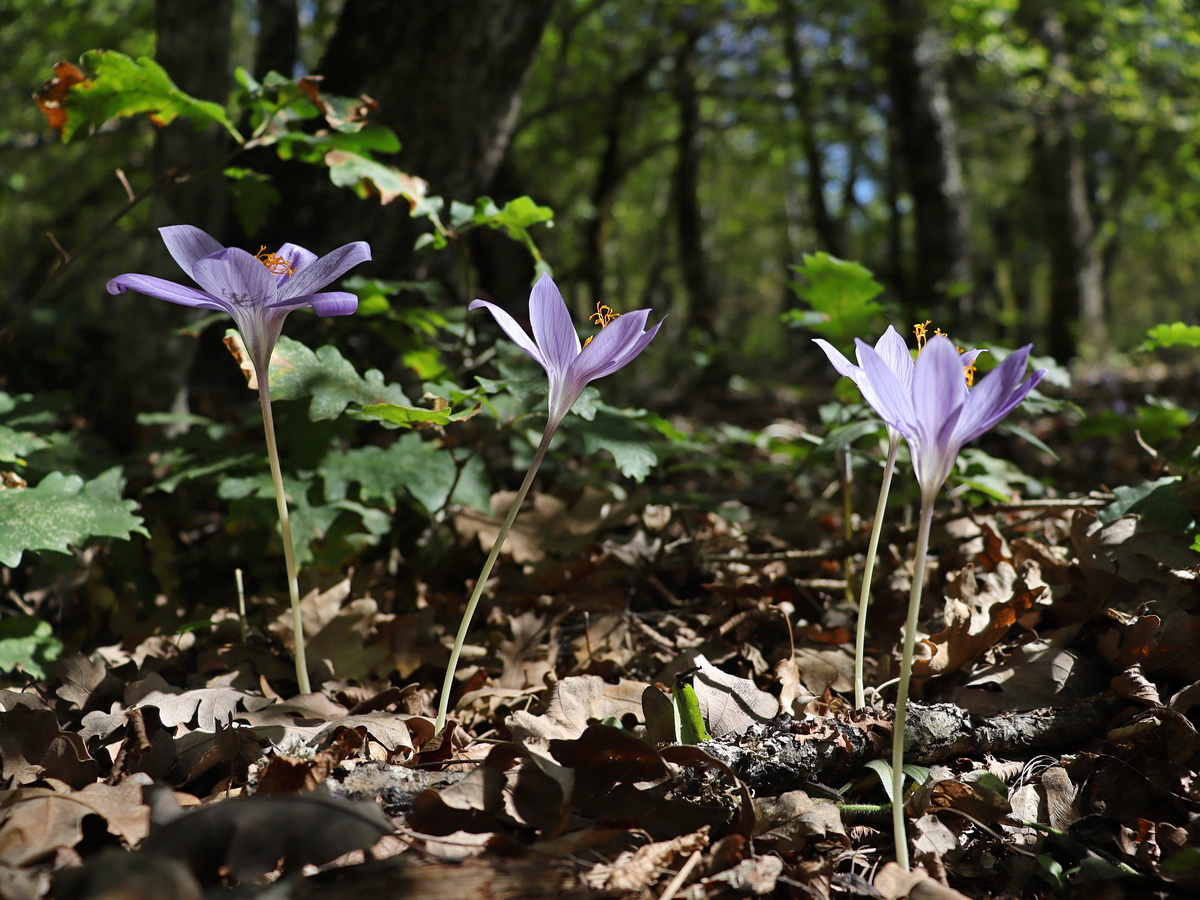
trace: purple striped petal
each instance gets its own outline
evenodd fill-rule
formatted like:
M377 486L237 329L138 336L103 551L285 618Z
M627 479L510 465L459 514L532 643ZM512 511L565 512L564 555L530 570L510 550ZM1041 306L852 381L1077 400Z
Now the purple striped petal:
M111 294L120 294L130 289L158 299L177 304L197 308L219 310L228 312L230 305L223 300L197 289L177 284L158 277L131 273L115 277L107 282L106 289Z
M366 242L359 241L344 245L321 257L305 264L295 274L280 282L279 287L280 298L284 299L316 292L338 278L350 269L372 258L369 246ZM302 251L310 256L307 251Z
M262 307L276 300L275 280L269 270L256 258L240 248L227 248L196 261L193 267L195 280L209 293L225 299L234 305L242 307Z
M318 316L325 317L347 315L355 312L358 305L358 296L348 292L322 292L314 294L308 294L286 300L277 301L268 306L273 310L291 310L307 307L311 307Z
M542 275L534 285L529 302L530 322L534 338L543 355L546 368L564 372L580 354L581 348L579 337L560 292L548 275Z
M1008 356L996 369L984 376L973 390L956 429L956 438L964 444L991 429L1019 404L1045 375L1046 370L1039 370L1022 382L1032 345L1026 345Z
M883 420L910 439L916 437L916 423L911 392L874 349L861 340L856 339L856 355L861 362L870 391L863 390L864 396Z
M547 364L541 351L521 326L505 310L487 300L475 299L469 306L470 311L480 307L487 308L497 322L510 339L542 366L548 370Z
M159 232L171 256L186 273L195 280L193 269L198 260L224 249L223 245L201 229L188 225L160 227Z
M854 364L831 344L826 340L818 338L812 340L822 349L837 372L843 376L849 378L857 385L861 386L864 375L862 367Z

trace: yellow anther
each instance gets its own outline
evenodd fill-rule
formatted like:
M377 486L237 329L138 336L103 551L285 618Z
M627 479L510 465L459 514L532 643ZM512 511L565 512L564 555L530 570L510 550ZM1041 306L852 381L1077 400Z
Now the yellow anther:
M272 274L279 275L291 275L295 274L295 268L291 261L286 258L274 253L268 253L265 245L260 245L259 250L255 256Z
M621 313L616 313L612 308L597 301L597 311L590 318L591 322L603 328L610 324L613 319L620 317Z
M913 329L916 341L918 352L925 346L927 339L927 327L931 324L931 320L927 320L923 323L918 323L914 324Z
M963 367L964 376L968 387L972 387L973 385L975 375L977 370L973 362L972 364Z
M603 328L609 324L616 318L620 317L621 314L616 312L610 307L597 301L597 310L590 318L591 322ZM587 347L589 343L593 340L593 336L589 336L584 341L581 349Z

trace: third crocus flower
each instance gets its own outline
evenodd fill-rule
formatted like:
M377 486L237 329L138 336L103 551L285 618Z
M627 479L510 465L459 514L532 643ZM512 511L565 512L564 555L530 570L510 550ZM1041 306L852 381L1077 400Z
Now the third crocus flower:
M1016 408L1047 373L1041 369L1026 377L1031 344L1011 354L972 388L969 383L975 357L966 358L945 335L936 334L923 342L924 326L918 326L919 343L924 343L914 361L891 328L875 347L856 339L858 367L831 348L825 350L837 369L857 383L865 399L888 426L894 448L898 434L907 441L921 495L921 504L896 703L893 737L891 790L897 862L907 870L909 863L903 789L906 714L920 605L935 501L964 445L985 433Z
M590 321L601 329L582 343L559 289L548 275L542 275L532 289L528 306L532 338L505 309L489 301L474 300L469 309L486 308L510 339L543 367L548 379L548 419L529 469L511 505L475 585L461 620L445 675L435 726L440 733L446 721L455 670L468 629L494 564L558 427L590 382L618 371L638 356L658 333L662 322L646 328L651 309L643 309L620 314L607 305L599 304Z

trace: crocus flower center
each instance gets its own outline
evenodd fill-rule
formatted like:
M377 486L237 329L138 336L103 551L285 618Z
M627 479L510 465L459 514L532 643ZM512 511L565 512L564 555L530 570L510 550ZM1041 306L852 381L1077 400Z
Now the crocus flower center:
M591 322L603 328L609 324L616 318L620 317L621 314L614 311L611 307L597 301L597 310L590 318ZM585 347L592 341L593 336L589 336L584 342L582 346Z
M295 268L291 261L286 258L274 253L268 253L265 245L260 245L259 250L255 256L273 275L291 275L295 274Z
M913 329L916 340L918 356L927 343L928 337L927 329L932 320L927 320L923 323L915 323ZM964 378L967 386L972 388L977 369L973 362L963 367ZM948 336L939 328L934 331L935 336ZM965 353L965 349L956 345L957 352L961 355Z

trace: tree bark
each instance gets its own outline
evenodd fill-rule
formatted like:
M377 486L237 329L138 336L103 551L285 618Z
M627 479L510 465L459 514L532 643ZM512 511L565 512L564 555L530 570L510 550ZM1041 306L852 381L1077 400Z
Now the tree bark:
M286 77L292 77L297 58L299 35L299 17L298 0L258 0L258 19L259 31L256 43L254 74L256 79L262 80L269 72L274 71Z
M1050 266L1050 309L1048 327L1048 351L1063 363L1082 350L1095 354L1102 353L1107 339L1103 281L1103 263L1097 248L1096 227L1090 204L1082 145L1077 133L1079 119L1075 97L1067 90L1060 88L1048 114L1039 118L1032 153L1043 200L1043 225ZM1067 72L1069 64L1062 23L1052 8L1044 4L1040 6L1039 33L1049 52L1051 71Z
M814 109L811 78L804 65L804 49L799 36L800 18L794 0L788 0L780 5L781 22L784 32L784 45L792 91L792 102L797 116L801 146L805 161L808 202L812 216L814 230L828 252L839 257L846 255L840 225L830 213L825 195L826 180L823 157L817 137L816 128L819 118Z
M676 142L677 154L673 186L681 269L689 300L690 319L716 340L718 336L717 305L713 293L704 245L704 226L700 200L701 128L699 95L696 84L696 48L702 33L696 31L688 35L676 58L676 75L675 94L679 116L679 128Z
M942 60L942 42L921 0L886 0L890 29L886 59L891 100L915 216L915 270L912 274L912 287L916 302L930 307L936 317L950 319L968 316L972 310L971 277L968 250L969 209L956 142L956 128Z
M469 203L491 188L515 125L525 81L556 0L441 0L435 3L382 0L347 0L320 67L323 91L346 96L368 95L379 103L374 120L395 130L404 146L392 162L429 182L431 194ZM375 201L355 203L342 191L315 187L311 169L284 168L280 175L287 196L304 198L280 210L276 219L320 246L331 246L353 238L369 240L377 260L387 260L388 274L413 274L412 243L425 226L412 221L402 200L383 208Z
M132 293L108 299L115 316L136 324L115 331L111 378L105 378L100 404L101 428L119 448L131 446L137 439L136 412L148 410L187 411L187 373L196 350L196 340L171 335L186 318L178 307ZM154 151L155 177L170 182L153 197L150 214L153 225L191 224L221 239L225 232L229 196L219 169L201 177L196 176L219 162L229 149L229 136L217 126L200 131L181 118L157 132ZM225 104L232 83L229 56L233 0L211 0L198 4L156 0L157 60L180 89L201 99ZM143 271L187 282L156 237L151 240Z

